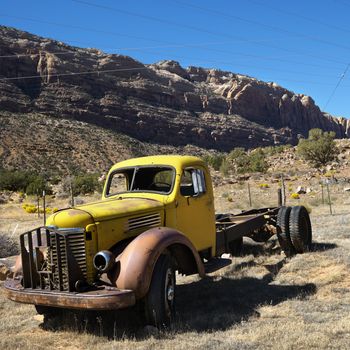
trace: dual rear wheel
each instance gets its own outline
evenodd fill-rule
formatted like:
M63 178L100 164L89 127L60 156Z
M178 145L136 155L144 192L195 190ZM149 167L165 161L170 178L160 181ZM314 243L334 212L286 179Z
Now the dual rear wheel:
M281 207L277 216L277 235L281 248L288 257L299 253L304 253L311 250L312 236L312 231L310 218L305 206L296 206L294 207Z

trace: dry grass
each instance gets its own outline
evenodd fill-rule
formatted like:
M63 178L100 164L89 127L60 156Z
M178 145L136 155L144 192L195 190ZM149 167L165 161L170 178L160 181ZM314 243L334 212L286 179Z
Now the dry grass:
M201 280L195 277L179 278L177 292L178 315L174 328L164 333L150 334L137 319L135 310L130 313L116 311L116 323L111 322L109 327L101 325L96 318L90 317L87 324L70 315L68 322L63 316L47 322L37 316L33 306L15 304L5 299L0 289L0 348L5 349L20 348L24 349L41 348L90 349L94 348L105 349L190 349L208 348L219 349L331 349L347 349L350 341L350 242L349 238L350 224L349 206L345 205L338 205L334 216L329 216L327 207L319 206L313 210L312 215L315 243L313 252L287 259L276 248L268 255L261 254L260 246L247 248L245 257L234 258L232 264ZM28 225L41 223L34 217L19 210L13 205L11 218L0 217L0 231L16 236ZM222 210L227 212L233 203L220 203ZM18 222L19 226L13 235L13 228Z

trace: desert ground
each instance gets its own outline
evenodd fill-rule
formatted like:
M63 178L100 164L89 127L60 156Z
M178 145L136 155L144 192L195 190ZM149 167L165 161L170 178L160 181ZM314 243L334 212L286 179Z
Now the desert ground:
M232 264L201 279L194 276L187 277L177 276L177 319L171 330L160 332L139 322L135 310L114 312L113 317L82 317L71 314L61 315L47 321L37 314L33 306L13 303L5 298L0 287L0 349L62 349L155 349L204 349L349 349L350 339L350 211L349 192L345 192L342 184L331 186L332 216L326 200L322 201L320 187L315 183L310 193L301 195L301 199L291 199L288 192L287 205L306 204L311 211L314 242L312 252L288 258L279 249L274 239L263 245L245 241L244 256L232 258ZM22 208L22 203L15 201L0 205L0 235L6 244L17 239L20 233L41 224L43 219L27 213ZM226 181L215 186L217 212L233 212L249 206L246 183ZM276 189L279 183L268 180L269 186L262 186L259 179L251 185L252 206L277 205ZM48 205L66 206L67 199L56 203L53 198ZM291 180L286 186L293 192L299 183ZM6 250L2 242L1 253L4 257ZM16 249L8 245L11 254ZM83 198L87 202L93 198Z

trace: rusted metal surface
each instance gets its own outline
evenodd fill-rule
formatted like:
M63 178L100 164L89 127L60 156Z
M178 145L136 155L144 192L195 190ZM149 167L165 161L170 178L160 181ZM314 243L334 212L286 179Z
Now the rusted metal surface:
M112 283L121 289L128 289L133 290L137 300L146 295L150 284L154 267L157 260L162 253L169 252L175 246L180 250L179 246L190 251L193 257L193 263L195 266L194 273L198 273L202 278L205 274L204 266L198 253L187 237L174 229L163 227L151 229L145 232L132 241L120 255L116 259L116 263L115 268L110 271L108 275Z
M21 255L23 275L23 287L28 288L37 289L35 288L75 292L76 291L75 284L79 281L86 281L86 260L84 230L79 228L73 229L61 229L57 230L46 227L41 227L25 233L20 236ZM46 242L45 246L41 245Z
M100 310L105 310L125 308L135 304L135 294L130 290L121 290L114 287L102 287L99 289L81 293L76 293L25 288L22 287L19 280L9 280L4 283L5 293L8 298L16 302L55 307L77 309Z
M229 252L229 243L233 241L241 238L244 236L254 236L254 233L265 226L276 220L277 215L279 208L270 208L254 209L242 212L242 213L235 215L230 214L224 215L217 220L216 225L217 229L216 238L216 256Z

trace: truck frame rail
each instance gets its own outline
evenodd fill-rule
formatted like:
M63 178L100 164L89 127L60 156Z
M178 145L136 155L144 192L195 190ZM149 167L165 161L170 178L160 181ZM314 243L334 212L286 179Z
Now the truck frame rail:
M276 222L277 214L280 208L280 207L271 208L251 209L238 214L217 214L216 219L216 254L219 255L229 251L229 243L233 241L238 240L245 236L250 237L255 231L260 229L267 225L276 226ZM276 232L272 232L272 235Z

